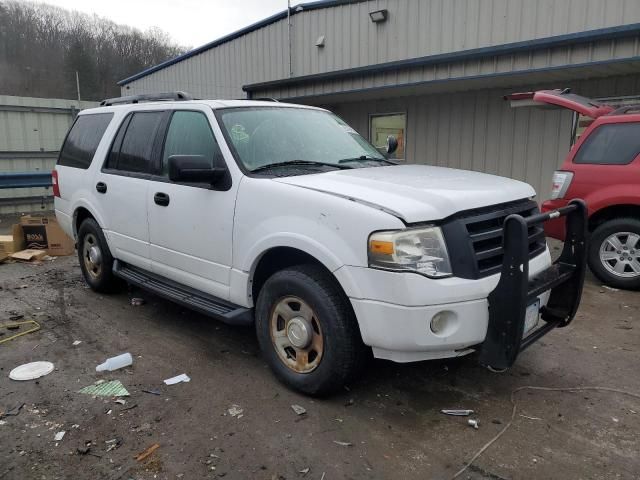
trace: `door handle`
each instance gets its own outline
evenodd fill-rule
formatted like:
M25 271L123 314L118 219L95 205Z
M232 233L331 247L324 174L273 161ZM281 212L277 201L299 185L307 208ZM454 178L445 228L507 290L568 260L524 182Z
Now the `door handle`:
M168 194L161 192L156 192L154 196L154 201L157 205L164 206L168 206L170 202L170 198Z
M103 194L107 192L107 186L106 184L102 182L98 182L96 185L96 189L98 192Z

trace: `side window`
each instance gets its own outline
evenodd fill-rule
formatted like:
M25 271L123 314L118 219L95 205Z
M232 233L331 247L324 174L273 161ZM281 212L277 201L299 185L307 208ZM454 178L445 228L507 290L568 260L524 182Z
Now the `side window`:
M161 123L163 118L164 112L160 111L158 112L137 112L133 114L129 120L125 120L120 128L113 145L107 164L107 168L130 172L149 172L151 168L153 145L157 130Z
M624 165L631 163L640 153L640 123L619 123L602 125L592 132L582 145L574 158L574 163L579 164Z
M162 161L162 175L168 175L168 159L174 155L187 155L200 156L210 161L211 166L214 167L214 158L221 154L211 129L207 118L203 113L194 111L176 111L172 116L166 137Z
M94 155L107 127L113 117L112 113L80 115L73 124L62 147L58 161L58 165L84 169L88 169L92 161Z

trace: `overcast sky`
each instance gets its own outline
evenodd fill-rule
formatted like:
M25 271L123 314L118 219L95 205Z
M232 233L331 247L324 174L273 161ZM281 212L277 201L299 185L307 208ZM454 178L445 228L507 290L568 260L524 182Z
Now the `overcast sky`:
M144 30L150 27L157 26L169 33L174 41L183 46L197 47L281 11L286 10L288 0L47 0L37 2L51 4L71 10L76 10L109 18L117 23L129 25ZM292 0L291 4L305 3L310 0Z

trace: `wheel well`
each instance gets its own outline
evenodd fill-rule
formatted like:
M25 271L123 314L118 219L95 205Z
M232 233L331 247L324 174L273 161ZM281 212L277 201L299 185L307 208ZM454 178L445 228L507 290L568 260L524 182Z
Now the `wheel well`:
M627 205L616 205L604 208L594 213L589 219L589 231L593 231L603 223L614 218L625 217L631 217L640 219L640 205L634 205L631 204Z
M95 219L91 213L87 209L83 207L79 207L74 213L74 232L76 233L76 237L81 224L85 219L90 218Z
M270 276L279 271L291 266L303 264L313 264L318 265L330 273L322 263L314 257L303 251L290 247L274 247L263 254L258 263L253 273L251 287L251 292L254 304L257 300L258 295L264 284Z

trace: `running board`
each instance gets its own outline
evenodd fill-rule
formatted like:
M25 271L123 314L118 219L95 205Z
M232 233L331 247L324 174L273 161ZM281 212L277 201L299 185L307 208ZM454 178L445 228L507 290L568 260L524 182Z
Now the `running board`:
M113 266L113 274L131 284L203 314L217 319L227 324L248 326L254 322L252 309L238 306L213 296L130 265L115 259Z

